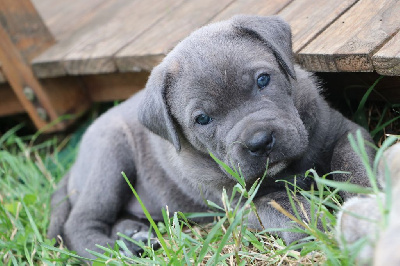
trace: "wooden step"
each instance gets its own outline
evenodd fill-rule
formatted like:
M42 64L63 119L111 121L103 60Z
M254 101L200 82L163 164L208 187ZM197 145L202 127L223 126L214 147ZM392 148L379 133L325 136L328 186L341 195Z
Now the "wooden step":
M395 36L386 43L372 58L373 64L375 69L379 74L393 76L400 76L400 31Z
M161 61L168 52L181 40L187 36L196 29L210 22L215 15L223 10L234 1L230 0L221 0L217 1L211 0L204 0L202 1L186 1L179 6L174 11L167 14L152 27L147 30L138 38L123 48L120 52L115 55L115 60L120 71L125 72L145 70L150 70Z
M395 67L379 66L390 60L395 64L399 47L394 43L392 48L385 47L373 60L374 54L397 33L400 27L400 20L396 20L400 4L398 0L318 0L226 0L216 1L184 0L174 1L138 0L134 1L128 0L90 0L82 6L82 10L76 10L79 4L74 2L68 13L77 15L78 21L71 26L77 30L33 61L34 72L39 77L52 77L68 75L83 75L150 70L182 39L192 31L208 23L230 18L234 14L280 15L291 24L293 32L293 47L299 61L306 69L313 71L352 71L357 72L374 71L376 66L379 73L393 75L400 75L400 71ZM59 7L53 7L54 11L44 8L44 17L55 21L60 12L55 12L67 0L59 0ZM50 22L47 24L60 36L66 35L65 29ZM34 0L47 2L52 0ZM59 19L65 24L65 20Z
M319 35L303 49L299 52L298 57L301 63L308 69L312 71L333 72L370 72L374 71L374 67L372 59L374 53L378 51L384 43L400 30L400 1L396 0L360 0Z

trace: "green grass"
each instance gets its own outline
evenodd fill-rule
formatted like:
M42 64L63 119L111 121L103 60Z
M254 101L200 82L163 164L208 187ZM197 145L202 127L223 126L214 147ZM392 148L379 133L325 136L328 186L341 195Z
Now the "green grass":
M288 195L294 210L284 210L276 202L270 204L293 220L293 227L289 229L267 229L261 232L255 232L243 226L250 211L256 211L252 199L257 191L260 180L254 184L246 184L239 169L232 169L211 155L222 166L238 181L232 195L227 195L226 191L221 191L223 205L219 206L212 202L207 202L214 211L206 214L197 214L169 213L168 209L163 210L164 221L151 224L162 245L162 249L154 250L146 244L138 243L145 251L141 257L130 257L122 254L131 254L123 241L117 241L114 247L101 247L105 254L98 254L94 265L121 265L140 264L169 265L235 265L296 265L300 264L353 265L357 252L366 241L362 240L350 246L340 249L335 232L336 220L335 213L342 207L338 191L345 190L359 193L374 194L380 193L376 183L376 175L377 163L384 149L394 141L394 136L382 144L372 165L368 165L363 146L364 144L360 136L351 136L350 140L353 147L363 160L371 183L371 188L364 188L349 184L334 182L328 178L330 174L320 176L312 169L305 174L317 181L317 186L310 191L303 191L294 186L287 184ZM54 138L40 143L36 142L38 136L18 137L16 133L20 127L16 127L0 137L0 264L9 265L71 265L84 263L83 259L67 249L62 245L55 248L55 240L46 239L46 232L49 221L50 210L49 206L50 197L60 179L73 162L77 151L77 145L85 127L81 128L70 137L60 141ZM400 117L395 115L387 119L366 117L365 112L368 95L379 81L378 79L361 101L353 119L368 127L377 141L384 137L385 128L393 124ZM307 233L306 241L301 241L286 247L282 240L268 233L274 230L289 230ZM311 213L305 221L300 218L303 210L299 197L305 197L311 204ZM215 222L204 225L198 225L191 222L192 218L205 215L213 217ZM386 216L390 207L390 200L387 205L380 204L382 213ZM387 105L381 110L381 114L387 114L395 105ZM233 203L234 195L240 199L240 205ZM321 220L322 229L317 227L317 217ZM390 198L390 189L383 192ZM128 241L135 241L128 237L121 235Z
M246 185L239 169L231 169L214 157L238 181L232 195L227 195L226 191L222 192L223 206L208 202L217 212L206 214L214 217L214 223L203 225L194 225L189 219L203 214L170 213L163 209L164 219L162 223L152 224L163 247L155 251L149 247L140 243L145 251L142 257L128 257L121 254L118 250L124 250L126 254L130 254L123 241L118 241L114 247L103 247L105 254L97 254L98 258L94 264L125 265L133 264L178 265L184 264L193 265L203 264L210 265L220 264L259 265L284 263L293 265L299 263L305 264L322 263L329 265L347 265L353 263L355 251L360 248L361 243L345 250L340 250L334 234L336 219L333 213L341 208L337 195L338 190L366 193L379 193L376 184L376 162L371 166L365 163L372 183L371 190L348 184L337 183L327 179L328 175L320 176L312 169L306 174L317 181L318 186L310 191L302 191L295 187L293 191L287 190L293 206L293 215L276 204L272 203L276 208L292 218L294 227L286 230L305 232L308 236L305 242L300 242L287 246L279 239L267 233L274 229L269 228L262 232L252 231L243 226L249 212L255 208L252 201L260 183ZM33 144L32 138L20 138L15 135L16 128L0 137L0 198L1 202L0 213L0 254L1 262L6 265L51 265L80 264L84 262L77 256L63 247L54 247L55 240L49 240L45 237L49 219L49 200L56 183L60 179L75 157L76 148L69 147L60 152L60 145L54 138L39 144ZM312 213L306 222L299 217L302 210L298 197L307 197L312 207ZM359 135L350 139L354 148L365 161L365 151ZM380 157L382 152L394 139L389 139L377 153ZM317 229L315 217L320 217L323 230ZM233 204L233 196L238 196L242 205ZM70 139L71 143L78 142Z
M46 231L49 221L49 200L57 181L63 174L68 167L75 155L71 152L61 157L55 139L34 145L31 141L32 137L24 138L16 137L16 127L0 137L0 192L0 261L6 265L32 265L45 264L52 260L69 261L68 257L42 247L42 243L54 246L54 242L45 238Z

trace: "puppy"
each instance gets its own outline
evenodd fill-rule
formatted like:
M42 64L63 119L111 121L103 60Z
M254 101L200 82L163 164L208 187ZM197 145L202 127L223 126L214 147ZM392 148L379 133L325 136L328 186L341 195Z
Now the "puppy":
M291 179L296 175L303 176L306 170L313 168L322 174L336 170L349 171L350 175L338 174L333 177L338 181L348 181L367 186L368 182L360 160L350 146L347 138L348 134L360 130L366 139L371 140L367 132L332 109L321 96L316 80L308 73L295 65L292 52L290 27L278 17L236 16L229 20L209 25L197 30L177 45L151 73L145 89L103 115L93 123L84 135L76 161L52 198L52 212L48 236L52 238L61 235L69 248L84 256L89 256L85 249L98 250L95 245L113 244L117 232L132 234L148 230L142 209L132 194L120 172L125 172L154 219L162 220L161 209L167 205L170 212L202 212L207 210L204 198L221 204L221 192L224 187L230 193L237 182L209 156L209 152L232 167L239 168L250 185L264 174L268 162L267 175L254 201L263 225L269 228L289 227L290 220L270 206L268 202L274 200L287 209L291 209L284 186L277 179ZM287 243L300 239L302 235L289 232L278 232ZM258 230L262 228L254 214L250 214L248 226ZM304 188L310 187L311 181L307 178L300 178L297 183Z

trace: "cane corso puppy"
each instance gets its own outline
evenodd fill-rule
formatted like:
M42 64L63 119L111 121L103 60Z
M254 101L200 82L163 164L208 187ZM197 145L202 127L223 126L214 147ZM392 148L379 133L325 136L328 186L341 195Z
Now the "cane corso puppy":
M267 204L273 199L286 209L291 209L284 183L275 180L304 176L304 172L312 167L322 174L336 170L347 171L352 174L337 174L333 178L339 181L348 181L367 186L368 182L361 163L348 141L348 134L361 130L366 139L370 139L367 132L331 108L320 94L318 83L312 75L295 65L291 45L291 33L289 25L277 17L236 16L229 20L202 27L178 44L151 73L145 89L101 116L89 127L82 140L76 161L52 197L52 212L48 236L51 238L61 234L67 246L81 255L89 256L85 249L97 250L95 244L106 245L115 242L117 231L137 237L148 229L143 212L120 172L125 172L154 219L162 220L161 209L167 205L170 212L202 212L208 210L205 199L221 204L221 192L224 187L229 193L237 182L209 156L210 152L232 167L240 168L248 185L263 176L268 162L267 174L254 201L263 225L269 228L289 227L290 220ZM304 236L290 232L279 232L287 244ZM254 214L250 214L248 226L257 229L262 228ZM307 189L311 183L311 178L298 178L297 185Z

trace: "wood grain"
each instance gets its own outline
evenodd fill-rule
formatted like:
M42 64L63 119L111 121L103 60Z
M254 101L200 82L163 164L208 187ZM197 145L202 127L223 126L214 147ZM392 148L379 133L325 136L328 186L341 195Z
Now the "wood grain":
M291 25L293 38L293 51L297 53L321 33L340 16L359 0L344 0L340 1L334 0L296 0L287 5L287 6L277 14L287 21Z
M377 73L384 75L395 76L400 76L400 31L395 36L384 45L372 58L373 64L375 69Z
M151 28L156 22L174 9L181 2L174 0L147 0L145 1L132 1L117 13L114 13L112 18L109 22L91 30L86 36L85 40L79 43L63 60L68 73L73 74L112 73L117 70L116 64L113 60L113 55L117 53L120 49ZM159 37L165 33L159 31Z
M55 40L49 31L33 5L29 0L0 0L0 24L10 37L12 42L22 54L25 59L29 62L29 61L55 43Z
M128 45L114 57L120 71L131 71L150 70L161 61L164 56L181 40L187 36L193 31L209 22L212 18L230 4L233 0L221 0L217 1L211 0L204 0L200 1L186 1L172 12L163 17L160 21L145 32L138 38Z
M79 0L56 0L58 1L50 0L32 0L32 1L43 20L52 33L56 40L62 40L68 37L69 35L77 30L90 20L98 13L102 10L109 7L113 1L107 0L87 0L83 1Z
M371 58L373 53L390 37L399 30L400 26L399 13L400 15L400 1L396 0L360 0L342 16L303 49L299 52L298 57L299 60L308 70L325 72L348 71L369 72L374 70Z
M138 91L144 88L148 78L149 72L139 72L137 73L116 73L112 74L92 75L84 76L83 80L86 85L87 90L90 97L92 101L97 102L104 102L118 100L123 100L128 98Z
M163 16L175 8L182 1L170 0L159 1L157 0L149 0L145 1L139 0L134 1L130 0L115 0L111 6L101 12L82 28L65 40L64 40L42 55L34 60L33 65L36 74L41 77L71 74L75 75L82 74L108 73L115 72L117 68L112 58L114 54L124 46L140 35Z
M288 4L294 0L237 0L234 2L223 11L216 16L213 20L214 21L226 20L237 14L265 15L272 15L276 14Z
M113 1L109 1L110 4L105 8L98 10L94 16L85 23L81 25L81 27L72 33L66 38L54 45L45 52L32 61L32 67L36 76L40 78L64 76L68 74L63 64L63 59L72 51L82 43L88 43L91 39L90 33L94 31L101 36L102 35L101 31L102 25L107 25L110 21L115 13L117 13L129 4L133 0L117 0ZM60 2L68 2L64 0Z

